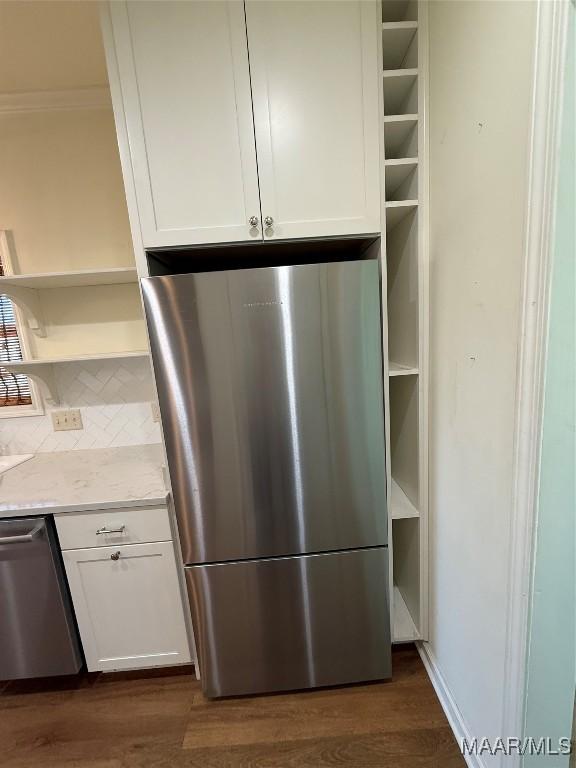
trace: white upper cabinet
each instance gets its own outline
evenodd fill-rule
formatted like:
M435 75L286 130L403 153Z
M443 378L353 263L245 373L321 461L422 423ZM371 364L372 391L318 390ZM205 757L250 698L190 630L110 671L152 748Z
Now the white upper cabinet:
M377 232L380 228L380 212L378 115L377 14L375 3L361 1L290 0L269 2L247 0L246 12L262 215L273 219L273 225L264 229L265 239L328 236Z
M123 156L131 159L124 167L128 195L135 195L138 215L132 217L146 248L235 241L332 236L377 232L380 228L378 81L378 19L376 3L365 0L306 0L230 2L188 0L109 3L113 39L107 38L107 54L113 93L122 94L114 99ZM261 217L272 222L263 227Z
M260 219L260 213L244 10L242 2L194 2L110 2L114 40L143 245L149 247L248 240L261 237L261 229L249 225L250 216Z

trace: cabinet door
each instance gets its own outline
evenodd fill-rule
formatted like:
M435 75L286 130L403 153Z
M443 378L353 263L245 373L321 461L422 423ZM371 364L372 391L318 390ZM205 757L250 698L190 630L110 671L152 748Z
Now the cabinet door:
M89 671L105 671L181 664L191 661L172 542L158 543L71 550L63 552L65 566L84 651Z
M265 239L373 233L380 231L378 84L379 71L377 52L378 21L375 3L363 1L287 0L275 2L247 0L246 12L262 215L273 219L273 226L264 229Z
M244 11L243 4L238 2L193 2L183 1L109 3L144 247L151 247L261 239L261 228L249 224L250 217L260 218L259 199Z

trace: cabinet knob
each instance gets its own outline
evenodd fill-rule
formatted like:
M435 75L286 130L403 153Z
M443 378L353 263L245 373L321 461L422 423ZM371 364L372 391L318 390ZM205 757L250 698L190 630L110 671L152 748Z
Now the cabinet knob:
M120 551L118 551L116 552L111 554L111 560L115 561L119 560L121 554Z
M266 216L264 220L266 227L270 227L273 225L274 221L273 217L269 216Z
M255 227L258 226L259 220L257 216L251 216L249 219L249 223L251 227Z

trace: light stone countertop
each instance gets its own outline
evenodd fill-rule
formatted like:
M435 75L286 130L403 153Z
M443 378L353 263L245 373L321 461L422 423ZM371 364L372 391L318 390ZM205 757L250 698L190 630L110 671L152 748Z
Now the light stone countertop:
M0 475L0 516L10 517L34 514L159 505L165 504L168 496L164 476L164 457L161 445L138 446L104 449L41 453Z

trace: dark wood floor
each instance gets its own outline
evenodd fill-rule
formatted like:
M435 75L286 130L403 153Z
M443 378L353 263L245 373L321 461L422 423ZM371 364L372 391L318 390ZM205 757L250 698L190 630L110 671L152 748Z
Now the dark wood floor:
M187 670L161 670L151 674L87 675L75 680L8 682L0 693L0 766L7 768L462 768L465 764L415 648L405 647L393 653L394 675L392 682L297 693L212 701L204 700L199 685Z

